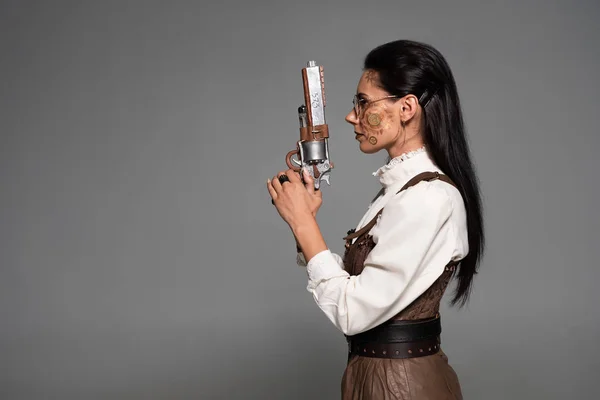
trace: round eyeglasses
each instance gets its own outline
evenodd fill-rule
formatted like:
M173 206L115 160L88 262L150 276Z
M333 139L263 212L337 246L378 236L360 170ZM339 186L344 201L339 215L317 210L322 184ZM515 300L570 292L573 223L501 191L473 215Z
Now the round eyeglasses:
M399 96L393 95L387 96L380 98L372 100L368 100L363 98L360 98L358 94L353 95L353 105L355 113L357 118L359 118L367 107L376 102L387 99L395 98L399 98Z

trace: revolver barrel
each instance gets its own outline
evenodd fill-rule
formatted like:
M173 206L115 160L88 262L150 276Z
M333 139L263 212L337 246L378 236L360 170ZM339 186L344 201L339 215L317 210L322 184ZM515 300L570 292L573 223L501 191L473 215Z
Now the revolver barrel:
M300 161L294 160L298 167L307 167L315 182L315 189L320 188L320 181L324 180L329 184L329 174L334 165L329 160L328 127L325 117L325 107L326 103L323 71L323 67L316 65L315 61L309 61L306 67L302 69L302 73L304 92L304 104L298 108L298 114L300 126L300 140L297 144L297 150L288 153L287 160L288 166L293 167L290 162L292 155L296 154Z

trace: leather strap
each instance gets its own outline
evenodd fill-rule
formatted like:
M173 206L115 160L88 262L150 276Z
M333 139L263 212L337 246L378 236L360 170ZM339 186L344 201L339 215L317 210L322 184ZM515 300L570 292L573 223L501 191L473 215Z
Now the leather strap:
M417 175L410 179L396 194L398 194L403 191L425 180L430 182L436 180L440 180L452 185L452 186L456 187L456 184L447 176L436 171L434 172L424 172ZM383 207L367 224L357 231L354 232L352 231L346 236L343 239L347 241L354 239L371 230L376 223L379 216L383 211Z
M424 320L391 320L366 331L348 338L358 343L376 342L381 343L399 343L414 342L426 339L435 338L441 334L441 325L439 313L436 317Z
M439 351L439 339L441 332L440 317L438 313L434 318L423 320L391 320L367 331L351 336L347 336L349 356L354 354L367 357L386 358L410 358L430 355Z
M328 124L323 124L321 125L312 126L306 127L300 127L300 137L302 141L311 141L327 139L329 138Z
M437 353L440 349L440 344L438 338L434 338L417 342L403 343L373 343L359 344L349 340L349 360L352 355L357 355L365 357L398 359L401 358L413 358L431 355Z

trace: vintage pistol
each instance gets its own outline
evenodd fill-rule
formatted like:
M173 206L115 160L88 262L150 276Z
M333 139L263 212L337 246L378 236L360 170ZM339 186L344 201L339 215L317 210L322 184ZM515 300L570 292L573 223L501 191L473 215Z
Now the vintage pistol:
M313 179L315 189L319 189L322 179L330 186L329 177L334 164L330 162L328 140L329 134L325 116L325 95L323 67L316 65L315 61L309 61L306 67L302 69L302 75L304 91L304 103L298 109L298 114L300 126L300 139L297 143L297 148L289 152L286 157L286 162L289 168L299 172L306 167Z

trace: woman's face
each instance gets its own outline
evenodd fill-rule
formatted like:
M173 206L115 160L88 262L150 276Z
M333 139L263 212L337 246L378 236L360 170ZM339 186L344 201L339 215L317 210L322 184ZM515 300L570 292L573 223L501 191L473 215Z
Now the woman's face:
M385 98L390 96L390 93L377 86L378 78L377 72L370 70L366 70L361 77L357 89L358 113L353 109L345 118L347 122L353 125L356 139L359 143L360 150L366 153L374 153L384 149L388 149L396 143L401 133L400 115L401 103L397 98Z

